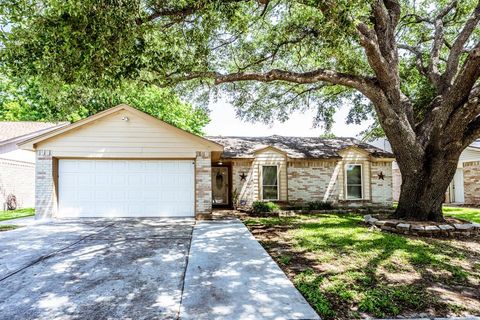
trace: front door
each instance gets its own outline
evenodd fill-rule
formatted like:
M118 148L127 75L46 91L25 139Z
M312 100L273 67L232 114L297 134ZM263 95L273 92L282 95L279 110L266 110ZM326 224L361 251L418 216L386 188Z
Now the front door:
M229 174L228 167L212 167L212 197L213 205L229 205Z

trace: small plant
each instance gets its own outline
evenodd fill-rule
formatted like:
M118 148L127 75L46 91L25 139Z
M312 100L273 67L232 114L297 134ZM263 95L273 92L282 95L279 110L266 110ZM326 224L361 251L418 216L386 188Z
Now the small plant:
M306 210L330 210L334 209L333 205L331 202L321 201L314 201L312 202L308 202L305 207Z
M257 213L274 212L278 211L279 210L279 206L276 204L272 202L270 202L255 201L252 205L253 212Z
M17 200L15 195L11 194L10 193L7 197L6 202L7 210L16 210L17 208Z
M279 261L284 265L288 265L291 262L292 256L288 255L283 255L279 257Z
M237 189L236 187L232 193L232 200L234 209L237 209L238 205L238 200L239 194Z

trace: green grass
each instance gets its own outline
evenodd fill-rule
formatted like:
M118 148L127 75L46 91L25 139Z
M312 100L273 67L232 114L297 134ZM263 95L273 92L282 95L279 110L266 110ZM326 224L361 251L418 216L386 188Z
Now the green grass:
M444 215L458 218L467 220L473 222L480 223L480 209L472 208L454 207L450 207L444 206L443 209Z
M25 217L32 216L35 214L35 210L32 208L24 208L26 209L21 209L4 211L0 211L0 221L8 220Z
M0 232L5 231L13 230L18 228L18 226L14 225L0 225Z
M430 288L436 286L447 287L461 295L461 291L454 288L468 288L475 291L480 280L480 272L478 264L480 253L478 242L470 247L459 241L407 237L370 230L363 225L361 216L342 214L321 214L317 215L300 215L292 217L247 218L245 222L266 248L287 272L299 290L324 319L345 319L358 318L363 313L376 317L393 317L409 312L414 313L435 311L437 315L445 315L449 312L459 312L472 306L465 305L460 307L434 293ZM448 214L470 219L479 213L450 211ZM262 231L271 236L274 232L283 234L277 240L261 238ZM282 254L277 257L274 249L278 246L282 248ZM258 233L254 232L256 227L261 227ZM475 308L472 312L479 313Z

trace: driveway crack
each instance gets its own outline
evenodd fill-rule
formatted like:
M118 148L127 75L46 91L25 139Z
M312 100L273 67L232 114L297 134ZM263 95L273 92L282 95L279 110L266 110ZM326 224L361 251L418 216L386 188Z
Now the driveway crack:
M75 245L94 235L98 234L108 228L114 225L114 223L110 223L112 224L107 225L102 228L79 239L73 242L66 246L56 250L50 253L43 255L24 266L16 270L9 273L0 279L0 283L1 282L22 271L43 261L52 257L65 250L70 248Z
M190 240L188 250L186 257L186 261L184 270L183 271L182 280L182 284L180 298L179 306L176 319L179 320L182 306L184 292L185 284L185 279L188 266L189 259L191 247L192 247L193 233L195 226L198 223L195 221L191 229L190 234Z

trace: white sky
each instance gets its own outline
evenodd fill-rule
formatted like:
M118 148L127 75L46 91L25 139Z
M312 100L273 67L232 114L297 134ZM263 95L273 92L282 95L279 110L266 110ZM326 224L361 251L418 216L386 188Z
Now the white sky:
M314 110L310 110L304 113L297 112L292 114L289 120L283 123L276 121L272 124L268 125L261 123L253 123L245 122L235 117L235 111L232 105L220 101L209 105L211 111L210 115L211 121L204 130L207 135L240 136L268 136L272 135L297 136L320 136L324 131L321 127L313 128L312 124L315 114ZM332 131L336 136L349 137L356 137L362 131L367 128L371 121L365 122L360 125L347 124L345 123L348 112L348 107L339 109L334 117L335 122Z

